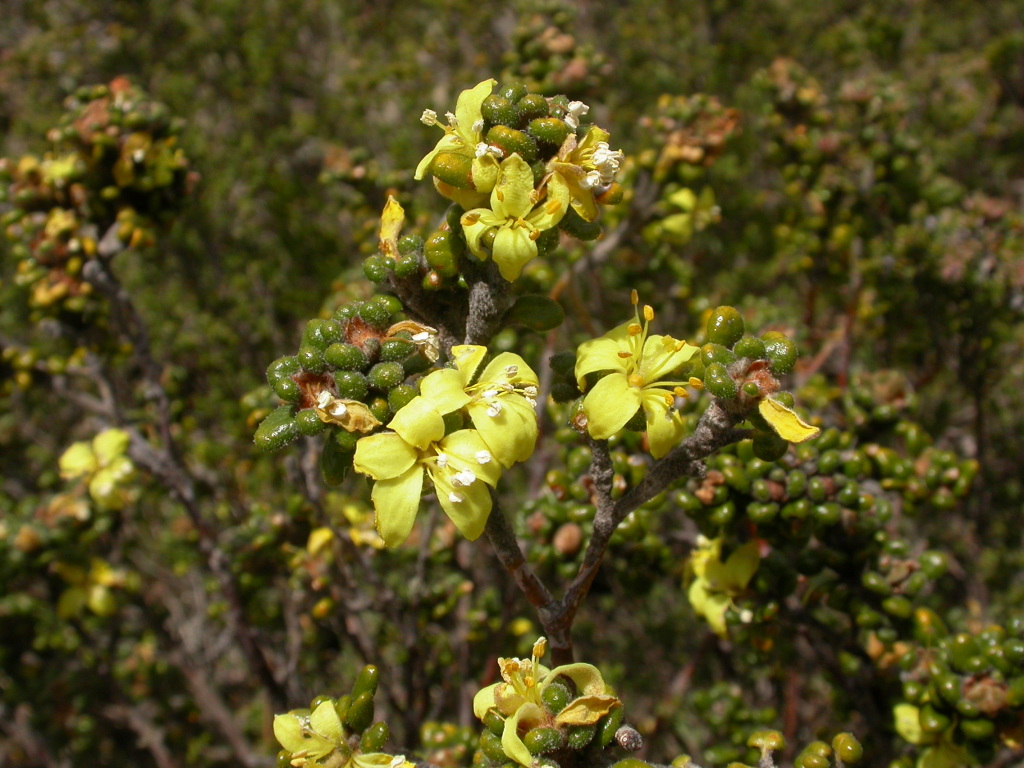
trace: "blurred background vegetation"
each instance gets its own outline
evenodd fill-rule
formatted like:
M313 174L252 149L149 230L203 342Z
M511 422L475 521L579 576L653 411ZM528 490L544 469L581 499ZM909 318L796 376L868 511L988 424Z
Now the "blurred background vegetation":
M116 256L116 273L139 317L118 301L86 308L27 290L14 234L0 246L0 515L0 762L14 766L256 766L272 764L271 715L350 684L364 662L382 666L381 704L399 749L427 750L438 765L468 764L471 693L495 678L493 655L527 654L536 634L529 609L480 545L443 546L445 530L427 530L419 547L379 551L362 483L323 488L313 441L280 457L254 455L252 429L276 402L263 377L268 362L295 349L304 321L371 293L360 265L376 248L377 219L388 193L396 195L425 234L444 208L411 174L437 137L416 120L424 108L450 109L459 91L493 75L586 101L627 157L628 199L601 239L533 263L524 284L562 299L570 321L551 336L505 333L498 342L539 360L619 321L631 287L658 309L660 331L697 339L711 307L734 303L752 328L781 329L800 341L803 355L791 387L845 450L871 443L899 454L904 465L844 470L895 494L896 512L886 534L912 553L946 550L950 567L922 599L956 631L978 634L1024 605L1020 513L1024 420L1020 315L1024 300L1024 2L705 0L689 3L238 0L7 0L0 35L0 156L11 158L6 186L21 157L53 151L66 96L124 75L183 123L173 134L191 175L167 210L141 211L148 232ZM807 658L799 643L848 643L825 634L771 635L747 627L743 642L718 642L683 600L682 563L697 529L679 496L624 533L578 631L578 656L604 668L659 760L687 751L706 764L743 758L745 732L769 724L802 741L849 723L881 766L909 750L894 737L887 705L914 696L894 671L851 694L857 664ZM548 533L582 516L572 496L553 491L587 461L557 447L540 454L512 492L531 501L532 558L554 572L577 553ZM116 481L117 498L90 493L80 475L57 469L66 448L115 426L129 427L158 447ZM763 503L739 482L714 508ZM850 654L878 662L854 629ZM1002 733L1022 726L1000 711Z

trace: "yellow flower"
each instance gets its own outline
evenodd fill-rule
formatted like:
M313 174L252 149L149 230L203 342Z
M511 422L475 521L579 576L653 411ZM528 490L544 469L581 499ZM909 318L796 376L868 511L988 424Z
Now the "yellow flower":
M290 764L296 768L314 768L331 765L335 768L403 768L409 764L403 756L394 756L382 753L355 753L347 743L343 725L332 701L325 701L309 714L292 712L275 716L273 723L274 735L285 750L291 754Z
M474 196L458 195L458 189L486 193L492 189L497 175L497 160L486 148L482 136L483 120L481 109L483 102L491 93L497 81L490 79L480 83L473 88L462 92L458 98L455 113L447 113L448 126L438 123L436 112L425 110L420 121L428 125L440 125L445 133L433 149L420 162L414 174L416 180L422 179L439 156L449 155L469 171L465 180L455 184L443 184L441 191L461 204L463 200L474 200Z
M633 290L634 320L614 329L603 337L585 342L578 348L575 372L581 390L585 388L586 378L591 373L608 372L586 394L583 404L589 434L596 439L607 439L623 428L642 407L645 418L651 453L656 459L664 456L679 442L683 433L683 425L674 407L675 396L683 396L685 383L664 379L698 352L698 348L670 336L648 335L649 325L655 314L650 306L644 306L644 321L642 326L637 311L638 297Z
M575 134L570 134L563 143L557 155L549 162L548 169L570 189L572 207L586 222L594 221L600 215L595 196L607 190L613 181L623 156L621 150L610 150L608 143L609 133L594 126L579 143Z
M519 275L524 265L538 255L536 240L541 233L556 226L565 214L570 201L569 189L562 177L555 175L550 177L540 192L535 188L532 168L517 154L512 154L501 163L496 182L490 197L490 208L475 208L466 212L461 219L467 245L474 255L483 261L491 254L505 280L514 281ZM491 229L496 230L490 254L482 239Z
M723 564L721 557L723 539L706 540L701 537L698 548L692 552L688 567L694 578L688 590L688 597L695 611L704 617L715 632L722 637L727 637L725 614L733 605L734 598L742 594L759 567L760 557L757 541L750 541L733 551Z
M600 671L590 664L576 663L549 669L539 663L546 650L546 640L541 638L534 644L530 660L498 658L502 681L479 691L473 699L474 713L481 721L492 708L505 717L502 739L502 749L508 757L528 768L533 764L532 756L522 740L520 733L539 726L556 727L578 725L592 725L621 703L604 681ZM572 680L576 690L576 698L558 713L548 713L541 698L545 688L562 676Z

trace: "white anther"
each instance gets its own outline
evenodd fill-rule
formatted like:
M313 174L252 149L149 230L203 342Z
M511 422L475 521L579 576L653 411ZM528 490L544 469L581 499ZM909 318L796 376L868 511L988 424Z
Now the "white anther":
M448 457L446 453L441 452L437 454L436 461L438 467L443 469L447 467L448 461Z
M453 485L459 487L465 487L470 485L478 479L475 474L470 469L465 469L458 472L453 476L452 481Z
M432 126L437 124L437 115L435 111L430 109L425 109L420 118L421 123L428 126Z
M487 411L487 415L493 418L495 418L501 414L502 408L501 404L497 401L494 401L489 404Z
M517 365L512 364L505 367L505 375L510 378L515 377L518 373L519 370Z
M450 502L455 503L460 503L464 501L464 497L453 491L448 494L448 498Z
M479 465L483 465L488 463L492 460L492 456L489 451L485 450L480 450L475 455L475 459Z

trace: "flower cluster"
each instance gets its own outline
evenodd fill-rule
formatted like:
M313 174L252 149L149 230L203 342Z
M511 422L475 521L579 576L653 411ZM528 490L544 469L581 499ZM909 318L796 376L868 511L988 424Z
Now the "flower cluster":
M649 335L649 324L655 318L651 306L644 306L642 324L639 313L637 292L633 290L634 319L614 329L600 338L587 341L578 348L575 373L580 391L586 391L583 406L588 431L594 439L607 439L625 427L638 413L642 411L651 453L656 458L664 457L681 439L685 430L675 406L675 398L686 396L685 386L691 382L674 380L675 371L697 353L698 348L670 336ZM603 374L596 383L587 388L588 377L593 374Z
M481 690L473 699L474 714L487 725L501 729L500 750L484 748L486 757L499 764L505 764L509 759L527 768L536 765L534 753L567 746L574 749L585 749L596 737L599 723L610 723L608 731L613 733L621 721L622 703L604 681L600 671L590 664L576 663L548 669L539 662L546 650L546 639L540 638L533 646L531 659L498 658L502 681ZM599 737L603 747L612 740ZM497 761L486 752L493 751Z
M472 541L481 535L492 507L490 489L495 487L503 469L530 456L537 438L536 399L538 391L538 377L518 355L501 353L473 380L486 354L486 347L467 345L452 348L454 367L435 370L420 381L420 394L403 407L388 424L388 430L359 439L355 449L354 469L375 479L372 498L377 514L377 528L389 547L404 541L412 530L426 477L431 481L441 506L462 534ZM461 426L468 417L473 428Z
M600 205L615 204L622 194L614 178L624 155L610 148L608 132L585 122L590 108L582 102L530 93L522 84L506 84L495 91L496 81L486 80L459 95L455 113L446 114L447 126L440 123L434 110L425 111L421 119L426 125L439 125L445 133L433 150L424 157L416 171L417 180L430 173L439 192L455 202L464 211L458 221L468 251L480 261L493 258L505 280L514 281L528 262L557 244L557 227L589 240L600 235Z

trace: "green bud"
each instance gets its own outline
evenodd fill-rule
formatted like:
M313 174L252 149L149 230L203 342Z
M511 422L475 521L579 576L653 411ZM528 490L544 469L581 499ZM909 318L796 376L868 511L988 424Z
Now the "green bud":
M992 739L995 733L995 724L993 720L986 718L978 718L974 719L962 719L959 724L960 729L966 738L973 741L986 741Z
M371 412L377 420L386 423L391 415L387 400L382 397L376 397L368 403Z
M424 244L423 238L418 235L404 235L398 241L397 246L399 255L405 256L422 252Z
M547 117L549 110L549 106L546 98L539 94L532 93L528 93L516 103L515 107L517 112L519 125L524 125L536 119Z
M292 753L282 749L278 753L276 759L276 768L291 768Z
M514 104L504 97L497 94L492 94L485 99L481 105L481 113L484 120L491 125L501 124L506 125L513 125L517 123L517 111Z
M946 715L937 711L931 704L927 703L919 709L919 723L922 730L928 734L939 734L945 731L951 723L950 718Z
M760 389L757 383L753 381L745 381L742 386L741 389L744 395L750 398L756 398L760 396Z
M782 733L776 730L761 730L753 733L747 740L747 746L753 748L763 751L776 751L785 749L786 743L785 739Z
M334 698L326 694L320 694L313 698L310 703L309 707L310 711L315 711L319 705L323 703L328 701L333 702Z
M384 340L381 345L380 358L380 362L401 362L416 351L415 345L411 342L405 339L399 338L390 338Z
M937 644L939 640L947 635L948 631L944 623L935 611L926 607L919 607L914 612L914 639L923 645L929 646Z
M794 369L798 354L798 350L796 344L783 334L776 332L768 332L761 337L765 344L767 357L773 373L781 375L789 373Z
M719 306L712 312L707 325L707 337L709 342L726 347L731 347L743 337L745 330L745 325L742 317L738 310L730 306Z
M541 294L527 294L519 297L503 319L506 325L525 327L536 332L544 332L558 327L564 320L565 315L560 303Z
M373 722L374 708L373 693L369 691L364 691L353 699L344 720L347 727L354 733L361 733Z
M530 730L523 736L523 743L532 755L539 755L559 749L566 745L566 736L559 729L548 727L538 727Z
M716 397L727 400L734 398L738 392L738 387L735 381L729 374L724 364L716 361L706 365L704 373L704 385L709 392Z
M326 439L324 443L321 455L321 472L325 483L330 486L337 486L344 480L352 466L353 451L345 451L336 439Z
M298 438L300 433L294 418L292 405L282 405L269 414L260 424L255 433L254 440L257 449L266 452L278 450Z
M757 502L753 502L747 506L747 516L750 521L757 525L763 525L768 523L775 519L779 512L779 504L772 502L765 503Z
M413 386L405 384L399 384L388 391L387 401L388 405L392 412L396 413L403 407L409 403L418 394L416 390Z
M375 723L365 730L360 741L360 751L364 753L375 753L381 751L389 739L390 735L387 723L383 721Z

